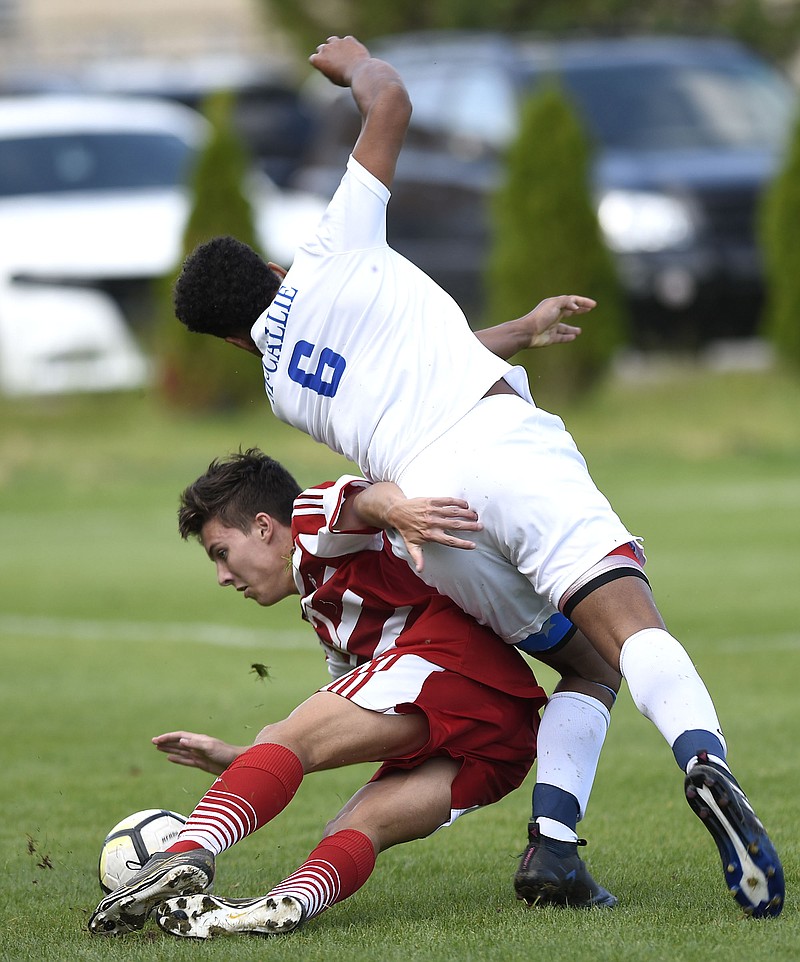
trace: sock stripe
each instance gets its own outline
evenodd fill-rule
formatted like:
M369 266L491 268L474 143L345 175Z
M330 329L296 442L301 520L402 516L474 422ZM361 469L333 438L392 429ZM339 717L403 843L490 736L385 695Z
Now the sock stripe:
M344 829L322 840L302 866L294 873L270 891L269 896L291 896L302 904L307 919L319 914L332 905L349 897L360 888L369 877L375 864L375 853L370 839L362 833L351 829Z
M342 890L341 878L333 865L325 860L314 859L307 862L292 876L271 890L270 895L279 895L290 894L304 905L307 919L319 914L326 907L338 901Z
M244 799L234 793L214 791L213 787L197 806L196 813L207 813L211 817L228 818L237 824L245 834L253 832L258 824L257 814L253 806Z
M182 841L192 840L218 854L254 831L258 825L257 815L252 805L244 799L233 793L216 790L212 787L204 798L200 801L188 820L180 835Z
M200 800L174 844L180 846L193 843L219 854L273 819L291 800L303 777L302 764L295 754L285 747L274 744L258 744L240 755L214 783L204 797Z
M214 840L214 850L220 845L220 852L245 836L245 833L220 819L206 818L199 816L193 818L181 834L185 837L191 837L197 840L202 837Z

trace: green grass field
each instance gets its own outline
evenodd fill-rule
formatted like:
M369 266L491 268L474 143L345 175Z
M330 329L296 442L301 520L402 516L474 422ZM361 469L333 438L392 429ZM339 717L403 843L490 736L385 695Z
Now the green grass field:
M681 776L656 730L636 713L626 692L619 698L583 833L591 842L584 852L596 876L621 899L614 913L527 909L514 900L510 880L524 841L532 777L518 793L423 841L381 855L375 874L357 895L286 939L183 943L151 929L117 941L90 937L84 925L100 894L95 874L99 845L108 828L133 810L162 806L188 813L209 782L209 776L168 765L148 742L153 734L180 727L215 733L234 742L248 741L265 722L281 717L325 680L322 657L293 600L267 611L215 586L213 569L197 545L182 543L174 528L178 493L217 455L256 443L291 467L301 484L337 475L346 464L273 419L266 406L233 417L192 419L164 414L146 395L0 403L0 715L3 737L0 837L0 960L331 960L520 960L562 958L572 962L794 960L800 951L800 845L798 841L800 678L800 382L774 374L715 375L689 370L641 384L615 383L582 407L562 412L600 485L631 528L646 537L649 575L670 628L685 643L710 687L729 740L731 762L782 852L790 897L779 921L745 920L724 889L716 849L683 800ZM366 766L310 776L279 820L219 859L217 890L237 896L257 894L292 870L316 843L326 821L373 770ZM262 681L250 669L255 661L269 665L271 679Z

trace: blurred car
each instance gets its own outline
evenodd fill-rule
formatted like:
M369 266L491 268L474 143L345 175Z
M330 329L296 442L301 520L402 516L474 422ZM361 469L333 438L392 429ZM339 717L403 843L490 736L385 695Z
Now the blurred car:
M294 69L289 63L269 58L254 58L232 55L215 55L167 61L150 57L87 61L68 75L62 75L61 84L72 83L73 89L88 93L157 97L179 102L202 111L206 99L215 92L226 91L232 95L234 126L254 160L275 183L286 186L307 148L312 129L312 117L307 106L299 97ZM53 83L52 77L42 79L39 83Z
M75 65L46 68L40 65L9 68L0 75L0 96L48 93L156 98L181 103L202 112L206 101L212 94L223 91L232 95L232 123L255 163L278 185L285 187L297 169L309 143L314 117L298 90L298 65L284 58L218 54L168 60L154 56L83 60Z
M59 337L53 339L52 383L73 390L110 390L108 348L115 328L120 346L124 343L132 364L117 378L117 387L130 387L134 369L145 375L141 349L132 334L142 330L152 309L152 281L169 273L178 263L191 200L186 184L192 165L211 132L205 120L194 110L177 104L148 99L73 95L0 97L0 392L25 393L25 384L9 375L9 368L35 362L42 373L48 364L42 331L51 330L59 302L56 289L67 290ZM260 171L254 171L246 187L253 206L258 237L267 255L276 262L290 264L297 244L316 224L325 206L325 199L279 188ZM43 392L47 375L28 377L30 392ZM67 376L70 356L74 360L72 380ZM27 363L19 359L28 344Z
M109 391L139 388L148 381L150 370L149 362L115 303L101 292L83 287L14 283L3 277L0 281L0 393L11 396L63 394L79 391Z
M722 39L668 37L562 40L493 35L424 33L385 39L372 45L373 51L396 66L406 81L415 109L394 185L389 229L391 242L450 291L473 318L480 318L484 303L482 273L490 237L488 199L502 177L503 151L517 132L520 103L546 78L556 77L575 108L595 147L591 186L603 235L614 256L632 310L635 343L692 345L716 338L749 336L754 332L763 295L756 226L758 200L781 157L795 113L796 91L779 71L737 43ZM329 195L358 132L351 98L313 83L308 94L321 105L318 137L296 184Z

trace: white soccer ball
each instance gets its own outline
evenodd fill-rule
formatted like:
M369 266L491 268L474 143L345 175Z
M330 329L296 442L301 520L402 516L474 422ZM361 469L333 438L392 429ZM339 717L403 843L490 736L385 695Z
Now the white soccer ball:
M112 828L105 838L100 852L98 872L101 889L107 894L124 884L143 866L154 853L163 851L173 843L186 821L186 817L175 812L162 809L151 809L137 812L128 816Z

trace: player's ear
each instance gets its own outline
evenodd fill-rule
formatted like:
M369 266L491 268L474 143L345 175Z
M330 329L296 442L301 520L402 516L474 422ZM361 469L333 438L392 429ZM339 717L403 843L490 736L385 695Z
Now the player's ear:
M266 542L270 541L274 533L275 527L275 521L267 512L259 512L254 519L254 527L257 537Z
M268 266L279 278L284 279L287 273L287 270L272 262L268 262Z

